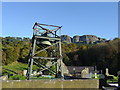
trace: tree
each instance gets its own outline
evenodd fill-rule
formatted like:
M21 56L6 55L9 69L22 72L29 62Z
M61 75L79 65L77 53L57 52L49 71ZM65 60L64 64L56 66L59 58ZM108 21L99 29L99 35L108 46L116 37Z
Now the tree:
M70 61L69 57L65 54L63 54L63 61L65 64L66 65L70 65Z

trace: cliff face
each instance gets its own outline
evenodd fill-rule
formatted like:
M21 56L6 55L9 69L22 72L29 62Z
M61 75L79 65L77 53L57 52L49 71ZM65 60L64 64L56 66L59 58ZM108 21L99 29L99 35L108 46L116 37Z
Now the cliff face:
M80 40L80 36L77 35L73 37L73 43L79 42Z
M66 42L65 41L69 43L78 43L91 44L105 42L107 40L102 38L101 38L94 35L85 35L81 36L77 35L72 37L74 38L69 37L71 36L66 35L62 35L61 38L62 42Z
M62 35L61 37L61 41L64 42L72 43L72 38L70 36L66 35Z

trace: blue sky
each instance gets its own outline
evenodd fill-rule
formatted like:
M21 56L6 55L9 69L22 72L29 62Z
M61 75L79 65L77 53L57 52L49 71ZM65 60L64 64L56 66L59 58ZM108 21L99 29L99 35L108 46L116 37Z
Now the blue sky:
M96 35L96 36L108 39L112 39L116 37L118 37L118 3L116 2L55 2L57 3L53 2L3 2L2 5L2 35L3 37L7 36L22 37L32 37L32 28L35 22L57 25L62 26L62 34L68 35L72 37L72 36L77 35Z

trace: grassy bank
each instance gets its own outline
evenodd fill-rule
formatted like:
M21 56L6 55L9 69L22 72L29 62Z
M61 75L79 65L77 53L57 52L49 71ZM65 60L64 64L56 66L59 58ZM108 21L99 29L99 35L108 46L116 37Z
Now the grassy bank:
M14 63L8 65L2 66L2 75L8 75L8 79L10 80L15 79L17 79L19 76L20 80L25 80L25 76L23 76L23 71L28 69L28 64L26 64L18 62L14 62ZM37 70L39 68L37 66L33 65L33 70Z

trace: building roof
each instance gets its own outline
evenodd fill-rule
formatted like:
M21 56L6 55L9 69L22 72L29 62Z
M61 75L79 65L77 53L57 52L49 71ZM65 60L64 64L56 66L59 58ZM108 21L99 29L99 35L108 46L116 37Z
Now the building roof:
M89 68L89 71L93 73L95 73L95 67L93 66L67 66L67 67L69 71L69 73L73 74L75 70L76 73L80 73L83 69L88 68Z

